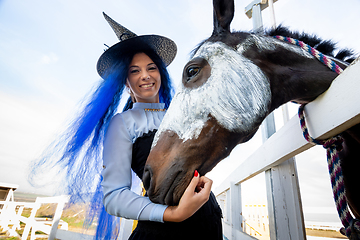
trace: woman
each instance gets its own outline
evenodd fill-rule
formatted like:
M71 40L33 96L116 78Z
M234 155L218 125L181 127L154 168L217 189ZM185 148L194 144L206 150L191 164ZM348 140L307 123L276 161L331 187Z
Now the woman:
M135 171L138 176L142 178L143 169L148 153L143 151L144 147L148 152L152 141L139 143L145 137L150 137L152 138L164 115L164 103L159 103L159 90L161 86L161 78L159 70L157 66L149 56L143 52L135 53L129 66L128 77L125 85L129 89L133 104L132 109L114 116L111 121L105 137L103 161L104 161L103 179L102 183L105 195L104 200L105 206L110 214L134 219L157 220L163 221L163 214L166 221L186 220L181 218L182 212L179 212L178 207L167 208L166 206L151 204L147 198L143 199L130 190L131 168ZM200 183L204 184L205 188L195 195L199 202L194 202L195 212L207 199L210 191L211 183L208 179L202 178ZM187 204L184 209L191 209L191 205ZM194 177L194 182L199 182L199 177ZM136 152L132 145L135 138ZM192 199L190 195L185 204ZM195 185L192 192L195 192ZM144 202L139 205L139 201ZM142 162L138 161L140 157Z
M103 159L104 163L103 176L104 205L108 213L112 215L134 219L142 220L145 222L140 222L131 239L175 239L173 230L172 228L169 234L164 234L169 231L171 226L161 223L157 225L145 221L154 221L161 222L165 221L176 222L182 221L193 215L208 199L211 186L211 181L204 177L199 178L198 173L191 182L187 191L181 200L179 206L175 206L169 207L162 205L151 203L149 199L138 195L130 190L131 176L131 169L133 169L140 178L142 178L143 170L150 148L153 136L161 121L165 112L164 103L159 103L159 90L161 87L161 77L157 66L149 56L143 52L135 54L130 62L127 80L125 84L129 91L134 103L132 109L116 115L112 119L106 134L104 144L104 152ZM195 192L196 186L204 186L199 192ZM174 229L178 229L176 224Z
M131 191L133 175L132 170L141 178L143 170L151 145L153 137L160 123L171 100L172 90L170 79L166 68L172 61L176 54L176 45L172 40L158 35L148 35L138 36L114 21L104 13L106 19L117 35L120 42L106 50L99 58L97 68L99 75L104 79L92 95L82 114L76 119L68 132L54 149L34 167L33 175L41 171L38 167L52 162L48 160L56 152L62 151L58 161L53 164L62 167L66 172L67 184L65 188L75 201L76 197L86 201L87 192L95 192L92 197L91 206L87 221L89 225L94 219L98 220L96 239L112 239L117 235L119 222L117 217L121 217L139 220L138 225L130 239L196 239L201 239L208 234L207 239L221 239L221 212L213 196L210 192L212 181L196 172L178 206L168 206L152 203L147 197L141 196ZM125 87L131 95L121 113L115 115ZM65 144L65 148L60 147Z
M102 184L104 195L104 204L107 211L111 215L140 220L130 239L204 239L222 239L221 226L221 212L212 194L211 199L199 212L192 216L209 198L212 181L204 177L200 177L196 171L192 180L184 194L178 206L167 206L151 203L149 199L138 195L131 191L131 168L141 178L154 135L165 113L165 109L168 102L160 100L161 93L169 91L167 87L170 81L164 65L170 64L176 52L176 48L171 40L156 35L157 40L153 40L154 36L137 36L121 26L105 15L121 41L125 35L132 36L114 46L108 50L116 52L110 56L116 55L117 60L131 59L129 64L123 62L128 68L125 85L131 96L129 103L133 103L132 108L114 116L111 121L105 137L103 157L104 167L102 174L103 178ZM99 60L98 66L103 66L103 55ZM115 70L109 71L116 71L120 65L116 65ZM157 44L162 41L168 44ZM141 44L138 39L144 40ZM106 52L102 55L110 54Z

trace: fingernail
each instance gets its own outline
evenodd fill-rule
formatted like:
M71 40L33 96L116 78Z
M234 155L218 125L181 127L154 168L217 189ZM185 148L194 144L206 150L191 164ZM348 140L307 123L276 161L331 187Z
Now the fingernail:
M196 178L198 175L198 171L196 169L194 175Z

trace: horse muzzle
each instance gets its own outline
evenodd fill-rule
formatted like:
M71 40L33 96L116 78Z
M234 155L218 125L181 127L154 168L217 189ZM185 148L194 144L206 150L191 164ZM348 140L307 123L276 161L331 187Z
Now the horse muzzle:
M144 169L143 179L144 187L150 200L155 203L157 203L171 206L178 205L179 202L182 195L191 179L191 177L186 176L186 172L175 166L165 172L160 172L155 175L159 177L157 178L154 176L153 171L150 165L146 165Z
M211 119L205 125L198 138L190 139L183 141L175 132L168 130L161 132L157 142L152 148L145 165L143 177L143 182L149 198L152 202L169 205L177 205L193 177L195 170L199 172L201 176L212 170L219 161L227 156L239 141L230 136L230 132L216 125L216 119Z

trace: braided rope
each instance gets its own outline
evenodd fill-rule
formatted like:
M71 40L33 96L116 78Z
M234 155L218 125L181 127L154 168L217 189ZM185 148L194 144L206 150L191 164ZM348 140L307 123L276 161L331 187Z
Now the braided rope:
M345 190L341 167L340 164L339 152L342 150L342 146L343 138L339 136L334 137L326 140L318 140L311 137L306 126L304 114L304 109L305 103L299 107L298 115L300 119L301 129L302 129L304 138L309 142L314 144L321 145L326 149L327 153L327 158L330 177L331 179L332 189L336 206L340 219L344 227L341 231L346 236L350 237L353 228L359 224L355 224L356 220L354 220L349 211L345 194Z
M360 221L353 218L348 209L347 200L345 194L345 189L340 162L339 153L342 149L343 138L340 136L336 136L326 140L318 140L311 137L306 126L304 114L305 103L299 107L299 114L300 122L304 137L307 141L314 144L321 145L327 150L327 160L334 198L339 217L344 227L339 230L344 235L345 235L350 239L360 239ZM344 71L333 61L317 50L299 40L288 37L278 36L274 36L274 38L291 43L300 47L311 54L321 62L327 66L333 71L339 74Z
M274 38L287 42L291 43L300 47L306 51L311 54L321 62L327 66L333 71L339 74L343 71L336 63L314 48L303 42L293 38L280 36L276 35L278 36L274 36Z

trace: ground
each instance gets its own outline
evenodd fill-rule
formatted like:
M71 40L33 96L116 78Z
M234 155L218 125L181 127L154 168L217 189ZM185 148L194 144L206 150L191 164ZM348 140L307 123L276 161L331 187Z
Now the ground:
M331 238L348 239L338 231L320 230L306 229L306 234L310 236L325 237Z

